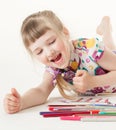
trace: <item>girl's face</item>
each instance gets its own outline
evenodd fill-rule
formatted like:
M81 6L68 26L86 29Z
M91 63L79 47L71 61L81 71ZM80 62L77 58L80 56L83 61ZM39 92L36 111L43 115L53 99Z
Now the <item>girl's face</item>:
M69 41L69 37L68 33L64 32L63 35L64 33L64 37L63 39L57 35L54 31L50 30L49 29L46 33L39 38L33 43L29 46L29 48L32 52L33 54L37 59L40 62L47 66L52 66L50 67L58 68L62 69L68 66L70 58L70 50L71 50ZM63 40L64 39L66 40Z

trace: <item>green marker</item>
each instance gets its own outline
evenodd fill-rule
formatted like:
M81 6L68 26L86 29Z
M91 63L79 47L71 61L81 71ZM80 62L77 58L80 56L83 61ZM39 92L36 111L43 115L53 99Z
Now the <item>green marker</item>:
M116 116L116 112L110 111L111 112L107 111L109 112L104 112L102 111L98 113L101 115L112 115Z

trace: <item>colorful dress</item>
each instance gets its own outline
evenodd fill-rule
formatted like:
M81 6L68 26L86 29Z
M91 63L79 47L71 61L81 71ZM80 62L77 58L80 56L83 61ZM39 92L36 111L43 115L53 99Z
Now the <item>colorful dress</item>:
M93 75L101 75L107 73L108 71L104 69L97 64L97 60L99 60L102 56L104 52L104 45L102 41L98 41L100 40L97 38L88 39L84 38L81 38L72 42L74 46L74 49L71 54L71 58L68 67L64 69L55 69L51 67L46 67L46 70L52 74L54 78L53 79L54 82L58 74L63 74L63 78L68 82L71 84L73 84L72 80L75 75L75 74L78 69L85 70L90 74ZM85 94L93 95L94 94L107 92L114 93L116 92L116 86L111 86L107 85L105 86L97 86L94 88L90 90L87 90Z

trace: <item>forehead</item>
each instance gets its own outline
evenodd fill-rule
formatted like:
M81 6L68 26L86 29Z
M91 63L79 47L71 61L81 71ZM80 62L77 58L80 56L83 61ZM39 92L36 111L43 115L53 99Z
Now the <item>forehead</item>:
M54 31L50 30L48 30L48 32L47 30L45 34L44 34L33 43L29 46L29 48L33 53L33 51L44 43L45 43L50 40L50 39L52 36L56 36L56 33Z

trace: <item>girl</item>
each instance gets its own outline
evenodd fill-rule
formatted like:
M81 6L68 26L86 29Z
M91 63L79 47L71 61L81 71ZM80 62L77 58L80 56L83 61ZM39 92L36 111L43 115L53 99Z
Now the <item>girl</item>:
M97 33L103 36L103 41L101 41L97 38L85 39L87 38L81 38L77 40L71 41L68 29L64 26L57 16L51 11L44 11L38 12L31 15L25 19L22 25L21 32L23 41L26 48L32 56L42 63L46 66L43 78L43 80L40 85L27 91L22 97L15 88L11 88L11 93L6 95L4 99L4 108L7 113L15 113L19 111L27 108L45 103L49 95L56 85L58 86L59 90L63 97L70 99L74 99L79 94L87 94L91 95L99 93L109 92L112 93L116 92L116 57L115 53L110 50L115 48L112 37L111 30L110 20L108 16L104 17L101 22L97 29ZM69 91L72 95L67 94L67 91Z

